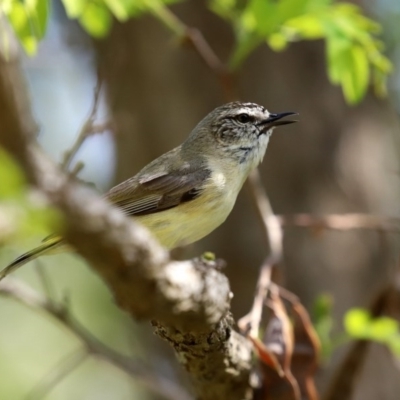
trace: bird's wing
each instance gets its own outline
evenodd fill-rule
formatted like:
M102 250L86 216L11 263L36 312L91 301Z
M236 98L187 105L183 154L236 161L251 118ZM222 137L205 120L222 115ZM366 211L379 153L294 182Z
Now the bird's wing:
M149 171L138 175L124 182L110 190L106 195L106 199L118 207L125 213L130 216L139 215L144 215L154 213L175 207L184 202L192 201L200 195L204 187L205 183L211 174L211 171L203 165L195 167L189 165L185 165L180 168L167 172L163 172L153 173Z

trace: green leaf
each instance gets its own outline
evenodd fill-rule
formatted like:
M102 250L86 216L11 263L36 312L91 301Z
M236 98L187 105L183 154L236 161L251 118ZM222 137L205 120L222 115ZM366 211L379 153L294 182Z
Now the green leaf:
M331 354L334 348L332 338L333 320L332 313L333 301L332 297L328 294L321 294L316 300L313 306L313 324L321 343L321 351L322 359L327 359Z
M104 37L109 31L111 27L112 21L111 13L103 3L97 2L88 3L80 16L79 20L82 25L87 31L91 35L97 38Z
M277 4L277 8L279 19L281 23L288 20L299 16L303 14L307 11L309 0L285 0L275 3Z
M243 32L243 33L238 41L237 45L234 52L231 57L229 64L229 69L233 70L237 69L241 64L253 50L259 46L263 41L259 35L252 33L247 32Z
M18 2L14 2L7 16L10 23L13 28L16 35L23 47L27 54L32 55L36 53L37 49L37 40L31 29L29 22L29 18L27 10L24 4Z
M59 215L53 210L48 208L43 202L35 198L31 198L28 191L25 177L22 171L13 159L1 147L0 149L0 232L0 245L10 240L17 238L27 238L33 235L42 235L54 229L59 229L60 219Z
M8 15L10 12L13 5L14 0L2 0L0 10L6 15Z
M344 325L347 333L351 336L357 338L369 338L370 319L370 315L366 310L354 308L354 309L349 310L346 314L344 318Z
M333 303L333 299L331 295L327 293L322 293L324 294L319 295L315 301L313 307L313 315L315 320L317 321L321 319L323 319L327 317L331 317L332 313Z
M62 2L65 8L67 16L72 19L77 18L82 14L85 8L88 3L88 0L62 0Z
M340 84L343 71L346 67L346 54L349 50L350 43L344 38L333 36L327 40L326 51L327 51L328 71L328 75L331 82L335 84Z
M399 333L399 326L398 322L391 318L385 317L375 318L371 323L370 330L370 338L377 341L387 342L388 341Z
M373 73L373 82L375 93L380 97L385 97L387 94L387 74L386 74L380 70L374 68Z
M11 197L20 196L22 193L26 184L25 178L21 170L10 156L0 147L0 183L1 181L0 190L0 199L10 198Z
M43 38L47 30L47 25L49 17L50 5L48 0L37 0L37 6L36 11L38 22L38 23L40 30L40 38Z
M287 46L288 45L287 36L282 34L278 32L273 34L269 36L268 41L269 46L275 51L280 51L284 50Z
M265 36L271 34L276 28L280 22L279 18L277 14L277 7L276 3L269 0L250 0L249 5L245 11L243 17L243 23L246 28L252 28L260 35Z
M236 17L239 10L238 9L238 4L237 0L212 0L210 1L209 2L209 6L211 10L222 18L233 21Z
M354 104L358 103L364 96L366 92L369 80L369 65L365 50L358 46L352 46L347 51L342 53L343 62L340 79L343 88L344 94L349 103Z
M123 21L127 20L129 18L131 11L133 3L135 3L130 0L104 0L105 4L118 20Z
M49 0L27 0L23 2L19 1L7 1L2 4L2 9L9 21L17 37L27 54L32 55L36 53L38 41L44 37L46 31L49 11Z
M310 40L311 39L318 39L323 38L324 32L321 21L316 15L311 15L307 14L289 20L285 25L283 29L287 36L291 37L292 40L298 40L302 38Z
M353 61L352 78L353 85L354 89L354 95L352 99L348 98L348 100L352 100L355 103L359 102L365 95L367 90L370 79L370 69L366 51L360 46L356 45L352 47L351 53Z
M230 67L237 68L260 43L266 41L273 50L280 51L286 48L291 41L325 39L328 71L328 75L331 82L341 86L346 100L349 104L357 104L365 95L372 76L375 92L379 95L384 95L386 91L386 79L392 68L389 60L382 54L383 44L375 37L381 30L380 25L363 15L358 7L349 3L335 3L331 0L251 0L247 2L245 7L238 15L239 7L235 2L230 3L229 0L213 0L213 8L219 7L217 11L225 16L230 12L238 16L232 20L237 38L237 43L230 61Z
M346 313L344 321L345 328L348 334L354 338L361 339L372 340L387 345L397 353L400 353L400 340L399 323L395 320L385 316L373 319L368 311L363 309L352 309Z
M26 0L25 5L26 3L26 8L30 22L31 29L33 33L37 39L42 39L46 32L47 25L49 14L49 4L48 0Z
M388 345L390 349L396 356L400 356L400 335L396 335L396 336L391 338L388 342Z

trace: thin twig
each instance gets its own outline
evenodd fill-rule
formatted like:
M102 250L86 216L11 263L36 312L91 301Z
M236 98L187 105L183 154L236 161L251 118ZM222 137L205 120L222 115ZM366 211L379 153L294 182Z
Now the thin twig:
M169 380L144 369L143 365L136 362L130 358L117 352L100 341L96 338L76 320L71 315L63 305L57 304L51 301L27 285L9 276L8 279L0 282L0 294L8 296L33 309L44 312L54 318L70 331L75 337L79 339L89 353L100 357L114 365L132 377L138 380L149 390L171 400L188 400L192 398L180 386Z
M280 220L273 212L269 199L264 189L259 172L256 168L250 174L247 182L255 205L261 221L262 221L264 230L265 236L270 248L270 263L275 264L281 260L283 249L283 232Z
M27 180L43 194L44 198L64 216L64 237L78 252L86 258L93 269L104 281L111 291L117 304L132 316L155 320L157 325L156 332L172 345L179 360L189 372L197 397L205 400L228 399L244 399L249 391L248 381L251 364L250 343L234 330L234 322L229 312L231 295L227 278L204 260L171 261L166 251L162 248L145 228L133 222L94 193L84 189L58 170L32 143L37 130L30 111L30 106L17 61L6 64L0 56L0 110L4 111L0 133L0 144L15 157L27 175ZM159 384L150 379L152 389L161 390ZM1 134L1 132L12 132L12 134Z
M282 256L282 252L283 234L282 227L295 227L308 228L320 232L326 229L346 231L349 230L368 230L389 232L400 234L400 218L357 213L341 214L335 214L320 216L308 214L282 215L274 215L267 196L263 189L258 171L256 170L250 176L248 181L260 218L263 222L265 236L270 246L271 253L262 264L253 305L251 312L240 320L238 324L241 329L246 332L250 330L250 334L257 334L262 312L262 301L266 296L270 283L271 271L274 265L278 263Z
M65 152L61 167L64 171L68 170L73 159L88 136L90 136L96 133L100 133L109 128L109 123L94 125L94 120L96 116L100 102L100 97L102 85L102 81L99 74L98 75L97 83L94 92L94 98L92 107L89 115L87 119L84 123L75 141L70 149Z
M267 257L263 263L260 268L260 273L257 284L256 291L254 298L252 307L249 313L247 314L238 321L238 325L241 331L246 333L253 337L258 337L259 327L261 322L263 306L264 306L264 301L267 295L271 280L272 269L273 265L270 261L270 257Z
M333 230L372 230L396 233L400 233L400 218L396 217L356 213L348 213L346 214L331 214L319 216L308 214L282 215L277 216L281 225L284 227L292 227L311 228L318 232L326 229Z
M169 9L163 5L152 8L153 15L161 22L180 40L185 44L190 44L207 66L215 75L218 79L223 90L226 101L230 101L237 100L236 88L234 84L233 74L229 70L226 65L220 59L204 37L201 31L196 28L188 26L181 20Z
M250 336L257 338L262 316L263 305L271 282L272 267L281 261L283 249L283 231L278 217L273 213L271 205L266 193L263 188L259 172L256 168L249 176L248 181L248 186L251 192L258 213L263 224L265 236L270 248L270 253L261 266L255 295L252 307L250 313L241 319L238 324L243 331L249 332Z
M196 28L186 27L186 40L189 41L198 54L205 63L214 73L217 77L223 90L226 101L233 101L238 99L238 97L234 83L234 78L232 74L228 69L225 64L221 62L221 61L204 37L201 31Z
M91 127L88 136L95 134L103 133L104 132L108 130L113 130L113 126L114 127L111 121L105 121L105 122L94 124L93 123Z

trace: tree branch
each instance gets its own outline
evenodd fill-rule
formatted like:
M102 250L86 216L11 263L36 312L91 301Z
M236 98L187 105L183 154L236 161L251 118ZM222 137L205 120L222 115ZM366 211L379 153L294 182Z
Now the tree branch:
M201 59L217 78L223 91L226 101L238 100L233 74L221 60L204 37L201 31L198 29L187 25L181 20L168 8L164 5L157 5L151 10L152 14L170 30L178 39L182 40L182 43L191 45Z
M260 175L256 168L250 175L247 181L251 193L265 230L265 234L266 240L270 247L270 254L263 263L260 269L260 273L257 284L256 293L251 311L239 321L240 328L245 331L249 331L253 337L257 337L262 314L263 302L267 294L273 266L281 260L283 248L283 231L278 219L274 214L267 195L262 186ZM227 101L237 100L237 96L232 73L228 68L220 59L198 29L187 26L174 14L166 6L160 6L152 12L170 31L178 37L182 37L191 45L213 74L218 78L226 100Z
M88 117L82 126L80 131L72 145L70 149L69 149L64 153L64 157L61 163L61 167L64 171L68 171L74 158L85 141L89 136L100 133L110 129L112 124L108 121L100 124L94 124L95 119L97 114L100 102L100 98L102 86L102 80L100 75L98 72L97 77L97 82L96 86L94 90L94 95L93 104ZM74 169L72 173L73 176L76 176L82 166L78 163Z
M251 337L258 338L259 331L265 299L266 299L271 282L271 277L273 266L280 262L283 252L283 230L278 217L274 214L268 197L262 185L261 178L258 170L256 169L249 175L248 182L248 187L250 190L259 216L264 228L265 237L270 249L270 253L261 266L252 307L248 314L239 320L238 325L243 332L248 332Z
M198 397L205 400L230 399L242 399L246 397L250 367L250 347L247 341L233 330L233 321L229 313L231 294L227 278L215 268L216 263L202 260L184 261L171 261L168 254L155 240L146 229L131 221L91 191L73 182L56 168L37 148L31 139L36 128L32 119L23 79L16 60L7 63L0 55L0 110L3 106L7 112L2 115L2 129L0 133L0 142L18 161L28 176L29 180L64 217L64 237L75 249L89 261L92 267L103 279L112 292L118 305L135 317L156 320L157 332L172 344L180 361L190 373Z
M318 232L316 233L326 230L339 230L343 231L352 230L371 230L395 233L400 233L400 218L395 217L357 213L349 213L345 214L331 214L319 216L310 214L281 215L277 216L281 225L284 227L293 227L308 228Z

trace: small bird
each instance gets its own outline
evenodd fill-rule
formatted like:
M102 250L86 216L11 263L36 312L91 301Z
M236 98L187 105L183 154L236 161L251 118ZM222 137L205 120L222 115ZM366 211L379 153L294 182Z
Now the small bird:
M123 212L148 228L163 246L169 249L195 242L206 236L224 222L234 206L237 196L250 172L262 161L272 132L275 127L296 122L295 120L281 120L285 117L296 114L295 112L270 113L263 106L247 102L231 102L216 108L200 121L183 144L157 158L142 169L138 174L114 187L105 195L105 199L117 207ZM20 256L0 272L0 280L19 267L41 255L54 253L68 247L61 236L52 235L43 241L42 245Z

